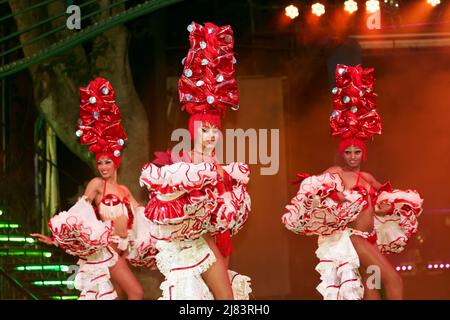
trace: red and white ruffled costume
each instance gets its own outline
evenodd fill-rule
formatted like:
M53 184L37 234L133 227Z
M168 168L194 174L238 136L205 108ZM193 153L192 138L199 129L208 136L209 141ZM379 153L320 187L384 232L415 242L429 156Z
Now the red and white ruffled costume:
M136 219L130 232L127 240L114 235L114 229L112 220L102 221L98 220L93 206L83 197L67 211L62 212L52 218L49 223L55 244L70 254L80 258L77 263L79 267L74 280L74 287L81 291L79 300L112 300L117 298L117 294L110 280L109 268L115 265L118 259L118 253L110 246L113 244L124 245L123 250L131 249L127 259L135 265L144 266L150 268L155 265L155 258L156 250L153 245L140 240L144 238L139 222L144 214L144 207L137 207L136 212L131 208ZM143 256L139 256L140 252L144 252ZM136 259L140 263L133 263ZM128 244L123 242L130 240Z
M129 233L129 250L126 259L128 262L137 267L144 267L150 270L156 270L156 255L158 252L155 246L156 241L150 235L156 232L156 226L148 222L148 220L145 216L145 207L137 207L134 213L134 219L132 227Z
M157 251L156 262L158 268L165 277L165 281L160 285L163 292L161 299L177 300L190 299L197 300L214 298L201 276L216 260L214 253L202 236L207 233L214 235L229 229L233 236L240 230L247 219L250 209L250 197L247 191L246 185L249 179L249 167L241 163L233 163L223 167L224 171L230 176L232 183L232 190L225 192L221 192L218 172L214 163L204 163L196 164L184 162L180 162L160 167L150 163L143 167L140 179L141 186L146 186L150 192L150 200L145 208L146 228ZM235 299L248 299L250 291L250 278L229 270L230 279Z
M115 299L117 295L110 280L109 268L117 263L118 255L110 245L115 242L111 221L103 222L97 219L94 209L91 204L87 202L84 196L78 202L67 211L62 212L52 218L49 223L50 230L53 234L53 239L57 245L69 254L77 256L80 258L77 264L80 266L74 281L75 288L81 291L79 300L110 300Z
M321 282L316 289L321 293L325 300L349 300L362 299L364 290L358 270L360 265L358 256L350 239L352 234L368 237L369 235L347 227L348 223L354 221L367 204L367 199L365 195L356 190L352 191L345 190L341 179L338 174L327 173L319 176L311 176L303 180L297 194L286 207L286 212L282 217L282 221L287 229L295 233L307 235L319 235L316 255L320 261L316 268L321 276ZM417 218L422 211L422 200L417 192L412 190L405 191L388 189L379 192L376 198L376 204L386 201L390 203L392 210L383 217L375 216L375 229L377 237L377 246L384 253L399 252L403 250L409 239L417 230ZM336 192L344 192L346 201L340 202L335 196Z

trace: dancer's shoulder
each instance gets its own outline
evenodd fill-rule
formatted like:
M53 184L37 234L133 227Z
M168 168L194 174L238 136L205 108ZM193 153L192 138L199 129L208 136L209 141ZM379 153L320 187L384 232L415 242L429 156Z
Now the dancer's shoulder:
M342 168L338 166L331 166L333 167L329 167L326 171L325 169L324 173L337 174L335 173L339 174L342 173Z
M95 190L95 191L102 190L103 184L104 184L104 180L103 179L99 177L94 177L96 178L91 179L87 185L86 188L86 192L90 193Z
M85 191L84 192L84 196L87 198L88 202L93 201L98 194L102 192L103 180L103 179L99 177L94 177L96 178L91 179L86 187Z
M99 186L103 184L103 179L99 177L95 177L89 181L88 186L90 185L93 186Z

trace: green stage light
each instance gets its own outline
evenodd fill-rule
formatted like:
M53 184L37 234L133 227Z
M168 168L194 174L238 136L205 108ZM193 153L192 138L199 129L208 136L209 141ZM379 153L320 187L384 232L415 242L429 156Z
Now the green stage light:
M0 216L4 215L3 214L3 210L0 209Z
M50 299L57 300L78 300L79 297L77 296L51 296Z
M19 224L2 223L0 223L0 224L0 229L16 229L20 227Z
M35 243L35 241L34 239L30 237L12 236L4 235L0 235L0 242L24 242L31 243L29 244Z
M50 252L36 251L32 251L14 250L11 250L7 251L0 251L0 256L42 256L46 258L50 258L52 255L52 253Z
M73 285L75 281L71 280L42 280L40 281L33 281L32 284L36 286L60 286Z
M65 265L27 265L25 266L19 266L15 267L16 272L17 271L56 271L67 272L69 268L69 266Z

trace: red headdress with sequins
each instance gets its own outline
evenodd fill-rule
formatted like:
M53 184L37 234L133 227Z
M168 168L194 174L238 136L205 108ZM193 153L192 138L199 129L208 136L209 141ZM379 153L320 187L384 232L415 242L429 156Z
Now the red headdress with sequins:
M103 78L97 78L90 82L87 87L80 87L80 118L78 128L76 134L80 139L80 143L84 145L89 145L89 152L94 153L97 160L104 155L110 158L115 164L117 169L120 165L121 155L121 151L127 138L121 124L121 115L118 107L115 101L115 95L114 90L109 81Z
M238 96L237 83L234 76L234 65L236 61L234 57L233 50L234 43L233 32L229 25L219 27L211 23L207 23L203 26L193 22L188 27L190 44L190 48L187 55L183 60L184 67L182 76L179 81L179 99L183 106L182 109L187 111L191 115L189 121L189 129L192 137L194 133L194 121L208 122L221 128L221 119L224 115L227 108L235 110L239 109L238 100Z
M330 117L330 123L332 136L340 138L339 153L343 154L346 148L353 145L362 149L364 161L366 158L366 146L365 141L374 135L381 134L382 129L380 117L376 110L376 95L374 91L374 68L362 68L359 64L355 67L337 64L335 78L336 82L332 92L334 96L333 101L333 111Z

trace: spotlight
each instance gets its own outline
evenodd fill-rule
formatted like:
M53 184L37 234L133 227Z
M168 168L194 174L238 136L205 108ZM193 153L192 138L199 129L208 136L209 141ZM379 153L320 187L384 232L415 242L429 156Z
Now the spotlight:
M428 269L432 269L433 267L433 265L432 264L428 264Z
M401 267L402 271L404 271L408 268L405 266L403 266Z
M320 16L324 14L325 12L325 6L323 4L319 3L314 3L316 4L313 4L311 8L312 8L312 13L318 16Z
M357 11L358 10L358 6L357 2L356 2L352 0L348 0L344 2L344 10L351 14Z
M408 271L411 271L413 268L410 264L407 268Z
M380 5L378 0L368 0L370 1L366 1L366 11L369 13L374 13L380 10Z
M397 271L400 271L401 268L398 266L396 268Z
M435 6L439 4L440 4L440 0L427 0L427 3L434 7Z
M399 1L397 0L384 0L385 5L387 5L398 8L399 6Z
M440 264L441 265L439 266L442 270L444 268L444 264Z
M285 8L285 15L291 19L294 19L299 16L299 11L297 7L293 5L290 5Z
M437 269L438 268L438 264L434 264L434 268Z
M450 268L450 264L446 264L445 268L446 266L446 268Z

